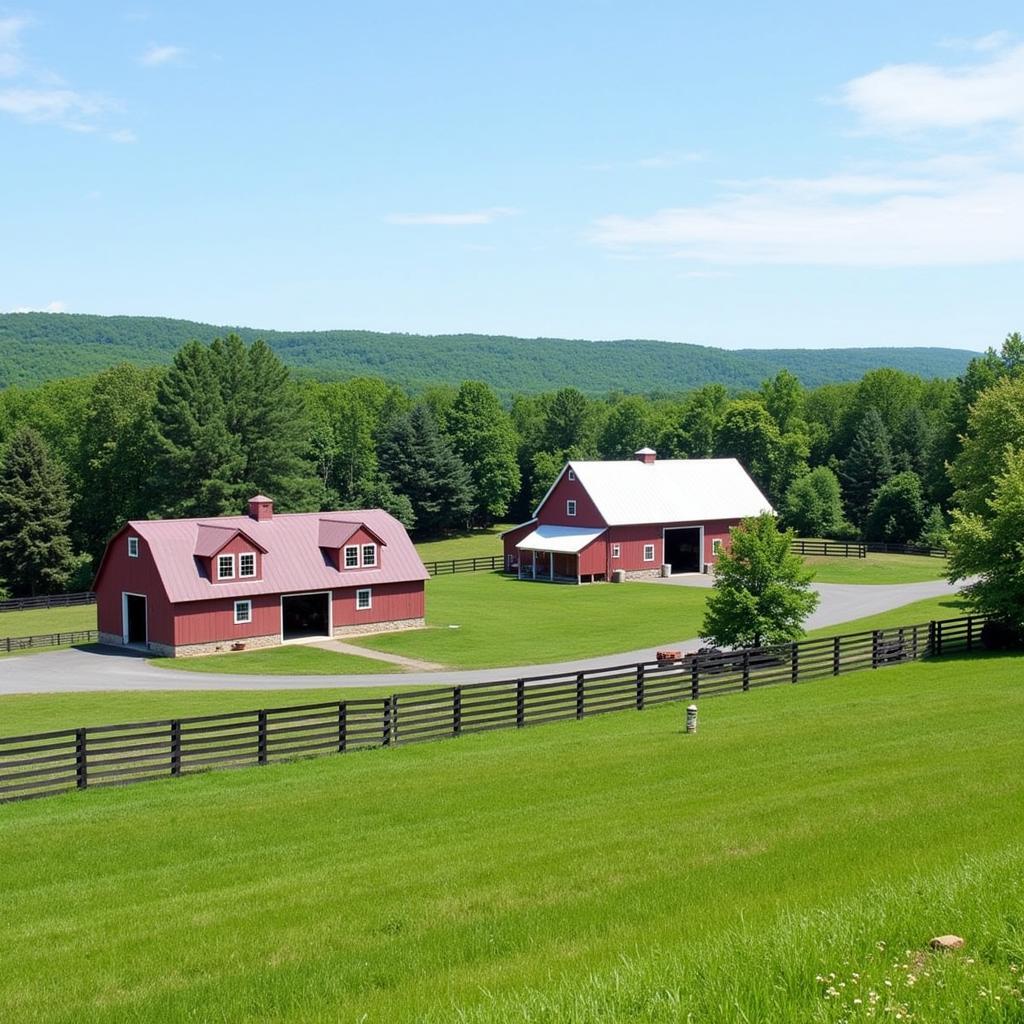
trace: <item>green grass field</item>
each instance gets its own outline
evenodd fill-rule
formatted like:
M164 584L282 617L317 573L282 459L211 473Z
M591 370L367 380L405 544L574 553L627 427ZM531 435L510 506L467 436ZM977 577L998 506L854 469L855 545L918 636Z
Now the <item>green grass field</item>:
M415 548L423 561L430 561L475 557L502 556L503 550L499 534L516 524L503 523L494 525L485 529L472 531L436 541L417 543Z
M43 634L94 629L96 628L96 605L85 605L59 608L4 612L0 612L0 637L18 637Z
M827 583L892 584L920 582L944 578L948 561L944 558L882 553L869 553L865 559L828 556L804 556L805 563L815 571L815 581Z
M1024 958L1024 741L1019 658L980 656L906 666L702 702L699 734L683 735L681 705L409 747L78 794L0 807L0 1007L18 1024L217 1021L514 1022L770 1022L902 1019L936 1023L1020 1020L1020 966ZM967 936L965 954L941 957L925 952L928 938L947 931Z
M427 629L382 635L351 642L359 645L459 668L492 667L539 664L619 652L695 636L699 630L706 598L705 590L640 583L575 586L524 582L496 573L469 573L436 578L427 583Z
M152 658L149 663L163 668L213 674L278 675L327 675L393 673L401 671L401 667L381 661L305 645L291 645L252 651L185 658Z

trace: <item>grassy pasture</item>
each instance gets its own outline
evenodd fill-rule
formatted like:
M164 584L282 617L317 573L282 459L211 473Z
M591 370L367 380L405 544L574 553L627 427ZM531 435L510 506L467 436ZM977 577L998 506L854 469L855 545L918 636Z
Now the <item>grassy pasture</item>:
M877 614L809 631L808 638L813 638L925 623L933 619L945 619L962 617L969 614L969 609L962 597L948 596L920 600Z
M150 663L159 667L200 673L258 675L325 675L391 673L401 671L398 666L377 660L306 645L289 645L251 651L184 658L151 658Z
M471 531L439 540L416 543L416 549L423 561L435 561L474 557L501 556L503 551L499 534L516 524L502 523L483 529Z
M18 637L34 635L95 629L97 624L95 604L67 607L18 611L0 612L0 637Z
M945 558L883 553L869 553L865 558L805 555L803 559L808 566L814 569L816 582L828 583L877 584L895 584L919 582L942 579L945 575L947 562Z
M442 742L67 796L0 808L0 1005L18 1022L343 1021L604 1022L836 1021L894 1017L897 1005L919 1022L1019 1020L1022 1009L1016 970L1024 959L1024 742L1019 658L982 656L918 664L702 702L700 733L683 736L680 705ZM938 958L922 951L929 937L949 931L968 937L967 954Z
M427 583L427 629L351 640L357 645L460 668L496 667L546 663L608 654L695 636L699 632L706 598L706 590L641 583L576 586L525 582L497 573L470 573L436 578Z

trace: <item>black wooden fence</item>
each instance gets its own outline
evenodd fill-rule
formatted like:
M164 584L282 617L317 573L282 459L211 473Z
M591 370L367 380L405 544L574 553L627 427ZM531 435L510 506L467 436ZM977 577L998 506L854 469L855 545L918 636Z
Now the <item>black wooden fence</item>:
M424 562L425 567L430 576L469 572L492 571L504 569L504 555L494 555L492 556L464 558Z
M97 642L99 638L98 630L89 630L69 631L18 637L0 637L0 652L8 653L35 648L45 648Z
M984 616L936 621L896 628L855 633L764 648L704 654L586 671L433 689L383 697L46 732L0 739L0 802L44 796L70 789L118 785L232 766L259 765L301 757L455 737L471 733L559 721L626 709L640 710L668 701L692 700L782 683L796 683L948 653L973 650L978 645Z
M866 542L867 551L871 553L890 553L916 555L928 557L948 557L949 552L946 548L912 544L900 544L881 542Z
M792 550L801 555L848 557L865 558L867 553L866 545L861 542L847 542L824 540L803 540L797 539L792 542Z
M96 600L95 592L83 592L23 597L0 601L0 612L94 604Z

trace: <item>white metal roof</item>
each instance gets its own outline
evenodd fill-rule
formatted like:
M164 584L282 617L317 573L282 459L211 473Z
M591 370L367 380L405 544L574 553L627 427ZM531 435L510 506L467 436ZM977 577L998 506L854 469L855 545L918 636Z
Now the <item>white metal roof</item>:
M586 528L549 525L540 525L515 546L519 549L561 553L578 553L605 532L605 528Z
M736 458L720 459L701 459L657 460L646 465L638 459L618 461L572 461L562 470L571 469L594 503L608 526L639 524L706 521L743 518L775 510Z

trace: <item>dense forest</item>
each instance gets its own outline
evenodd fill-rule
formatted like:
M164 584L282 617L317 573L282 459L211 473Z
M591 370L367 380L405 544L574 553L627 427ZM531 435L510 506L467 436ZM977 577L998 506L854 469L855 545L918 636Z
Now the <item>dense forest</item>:
M786 367L807 387L857 379L873 368L886 367L918 373L926 377L952 377L962 373L973 353L955 349L916 348L732 350L648 340L601 342L545 338L523 339L503 336L390 334L361 331L283 332L214 326L187 321L150 317L107 317L78 314L0 314L0 386L37 384L55 377L97 372L127 360L142 366L165 366L188 339L208 342L233 332L249 343L261 337L292 370L319 379L340 379L360 375L380 376L415 392L435 384L458 385L464 378L485 381L505 399L514 394L538 393L571 383L588 395L600 395L617 388L640 394L669 394L716 382L731 388L751 388Z
M612 390L596 398L573 386L503 399L485 382L470 380L413 391L375 375L338 381L299 380L268 345L235 336L183 344L166 369L123 362L98 374L0 390L0 582L10 593L38 593L85 586L108 537L128 518L238 514L254 492L270 494L281 512L376 506L387 507L422 538L507 518L524 519L568 458L627 458L647 444L664 457L737 457L791 526L803 535L942 543L951 508L979 514L1010 453L1024 447L1024 341L1016 334L969 363L959 378L926 378L894 368L871 369L858 380L808 388L789 369L781 369L753 388L729 388L718 381L678 393L641 396Z

